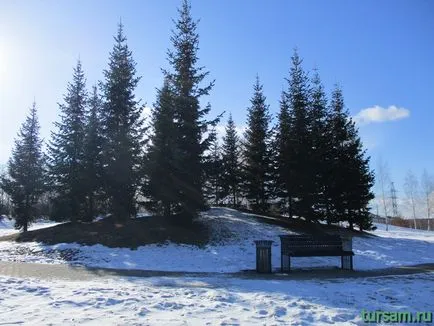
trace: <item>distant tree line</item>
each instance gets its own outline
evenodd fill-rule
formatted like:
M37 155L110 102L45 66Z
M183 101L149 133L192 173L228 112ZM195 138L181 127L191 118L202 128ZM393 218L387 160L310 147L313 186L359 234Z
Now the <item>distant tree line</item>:
M328 100L317 70L311 78L302 66L302 61L296 50L293 55L286 88L282 93L276 125L272 125L272 119L259 77L255 81L247 117L247 127L242 137L238 135L234 121L230 113L222 143L217 136L216 127L222 117L207 119L211 104L202 105L200 100L211 92L215 81L206 82L209 72L198 63L199 36L197 32L197 23L191 16L189 2L184 0L171 38L172 46L168 52L169 70L163 70L164 80L152 109L149 123L145 124L142 106L134 93L140 78L121 23L118 28L103 80L88 91L82 64L78 61L60 107L60 117L44 154L42 149L35 103L18 135L6 175L2 178L1 187L11 198L17 223L16 227L26 231L29 224L38 215L37 204L42 197L49 202L51 219L90 223L96 215L110 213L121 222L135 215L138 207L143 206L156 214L175 217L180 221L189 222L201 211L212 205L226 204L236 208L246 202L251 210L260 213L268 213L272 207L288 218L299 217L311 222L325 221L331 223L344 221L364 229L372 227L367 203L374 197L371 191L374 177L354 123L345 107L342 91L337 85Z
M391 179L389 172L388 164L380 158L376 172L378 180L379 179L375 206L377 215L382 215L386 223L397 221L403 226L408 225L414 228L432 230L433 226L432 218L432 214L434 202L434 176L429 173L425 168L419 178L415 175L412 170L408 170L406 174L402 185L403 195L398 196L394 184ZM407 218L411 218L413 223L408 223Z

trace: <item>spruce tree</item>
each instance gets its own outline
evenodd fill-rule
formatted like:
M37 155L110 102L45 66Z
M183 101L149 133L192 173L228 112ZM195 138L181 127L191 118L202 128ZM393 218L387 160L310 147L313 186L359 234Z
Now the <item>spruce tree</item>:
M175 24L175 29L171 39L173 49L168 51L168 60L172 71L164 71L166 77L169 81L173 90L174 119L177 131L177 148L179 152L176 158L179 169L174 171L175 187L179 196L180 209L179 213L188 220L194 218L199 210L205 208L205 204L203 191L204 187L204 167L203 162L204 154L212 142L212 137L204 137L208 130L217 124L218 118L208 122L205 118L211 107L200 108L200 98L208 94L214 85L214 81L202 87L202 83L209 73L204 71L204 67L198 66L199 35L197 33L197 22L192 19L189 1L184 0L179 10L179 17Z
M230 196L233 208L237 207L238 203L242 173L240 166L240 141L236 131L236 127L231 114L230 113L225 132L225 136L223 137L222 152L222 175L221 179L222 187L222 198Z
M347 163L349 172L348 175L348 181L349 181L347 193L348 211L348 220L351 230L354 224L358 226L360 230L371 230L373 226L372 221L372 217L369 211L369 204L371 200L375 198L372 188L374 184L374 173L369 166L370 157L366 155L366 151L363 149L363 145L359 137L358 132L355 126L354 121L350 120L348 128L349 130L349 141L347 145L347 155L348 159Z
M67 93L64 97L64 104L59 104L60 112L60 122L55 123L57 131L52 133L52 137L49 147L49 171L53 185L53 190L55 194L54 206L55 208L55 218L67 218L74 222L83 219L85 214L84 210L85 192L83 187L84 183L84 147L86 116L87 97L86 82L82 66L79 60L73 71L73 77L72 82L68 83L67 89Z
M315 185L312 171L314 163L312 156L311 121L309 97L309 88L308 77L302 67L302 60L295 49L292 59L292 66L290 70L290 75L288 79L288 89L287 93L291 124L289 140L289 147L291 150L290 158L291 162L289 172L291 176L292 189L291 196L294 200L293 209L293 214L306 219L311 220L315 219L314 202Z
M30 113L23 124L18 134L12 154L8 164L8 177L2 177L2 189L9 195L12 202L15 219L15 228L20 229L26 232L30 223L37 217L36 205L39 199L46 189L46 181L44 156L41 149L42 143L39 133L40 128L37 115L36 104L33 103Z
M113 215L120 220L127 219L136 213L136 192L143 179L142 173L144 133L143 119L141 115L143 109L136 100L134 92L140 79L136 74L136 64L129 49L123 30L123 25L119 23L117 34L114 38L115 43L110 54L108 69L104 71L105 79L101 86L103 97L102 124L103 140L104 176L105 186Z
M333 212L332 216L328 220L329 224L331 222L345 221L346 217L345 190L347 181L346 178L346 154L344 146L348 138L347 129L347 124L343 96L341 89L336 86L332 93L330 105L331 110L330 127L329 127L333 134L333 145L331 155L331 163L332 177L329 184L329 194L330 202Z
M281 213L286 214L286 212L290 218L293 214L293 201L294 185L292 181L293 166L292 161L294 156L292 152L291 141L291 122L289 110L287 94L282 92L280 103L280 112L279 110L277 125L275 130L272 149L274 165L273 181L275 194L279 201L281 209Z
M263 87L260 83L258 76L254 85L254 93L251 99L251 105L248 109L247 128L244 136L245 140L244 147L244 171L245 195L254 211L267 212L271 186L271 169L272 165L270 148L271 134L269 126L271 118L269 114L269 109L266 103L266 98L263 93Z
M329 112L328 108L326 95L317 70L315 70L312 80L312 87L310 95L310 127L312 151L311 160L314 164L311 165L312 169L311 171L313 179L313 201L317 220L327 220L330 216L330 212L328 196L328 186L331 181L330 178L331 154L332 138L332 134L328 127Z
M330 188L330 193L331 207L333 207L333 222L343 221L347 221L352 229L355 223L362 229L370 229L372 225L368 207L369 201L375 197L371 190L374 180L373 172L369 170L369 158L363 149L356 127L344 105L344 101L342 91L339 87L335 87L331 99L331 129L333 134L332 171L332 182L329 184Z
M86 120L86 124L84 144L84 191L86 199L86 210L85 219L91 222L98 212L98 203L101 198L102 184L102 167L102 140L100 120L102 106L102 102L98 94L97 88L95 85L92 89L92 93L89 99Z
M205 175L205 194L208 200L214 205L219 205L221 199L223 195L223 185L222 180L223 166L221 148L219 141L216 135L216 131L212 129L211 133L215 135L213 135L214 140L211 143L210 147L205 156L205 167L204 171Z
M147 177L143 190L143 194L147 199L146 205L149 210L158 214L169 216L180 210L179 182L176 178L179 173L180 167L177 165L179 152L177 140L177 130L174 119L174 97L168 80L166 79L162 88L158 90L157 99L152 110L151 121L151 133L150 142L144 165Z

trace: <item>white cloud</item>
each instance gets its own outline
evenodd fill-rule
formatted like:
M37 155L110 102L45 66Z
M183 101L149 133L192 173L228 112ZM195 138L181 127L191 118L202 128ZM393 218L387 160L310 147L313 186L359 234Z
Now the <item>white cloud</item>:
M389 106L388 108L384 108L377 105L376 106L368 108L362 110L354 116L355 122L359 124L380 123L382 122L398 120L406 118L410 116L410 111L404 108L400 108L394 105Z
M145 106L143 109L142 115L143 114L145 116L150 116L151 114L151 112L152 108L150 107Z
M226 133L226 125L222 124L220 124L216 126L217 137L221 140L225 135ZM235 128L239 137L243 137L243 135L247 127L247 126L243 124L241 125L236 125L236 127Z

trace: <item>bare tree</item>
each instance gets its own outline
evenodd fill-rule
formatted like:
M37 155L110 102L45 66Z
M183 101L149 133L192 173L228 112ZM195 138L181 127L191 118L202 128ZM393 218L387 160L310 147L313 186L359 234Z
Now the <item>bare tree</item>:
M378 185L380 193L380 199L383 205L384 212L386 223L386 230L388 230L388 212L387 205L388 207L386 192L387 188L390 183L389 169L387 164L380 156L378 163L378 167L376 173L376 180L378 180Z
M404 190L412 208L414 222L414 226L415 230L417 226L416 223L416 207L418 195L418 181L416 176L415 176L411 170L409 170L406 175L404 185Z
M421 177L421 189L426 201L426 210L427 216L428 230L431 230L430 220L431 216L432 203L431 200L432 194L434 191L434 180L433 176L428 173L426 169L424 169L424 170Z
M6 177L7 173L6 165L0 165L0 216L3 214L10 215L10 201L9 197L4 190L1 183L1 180Z

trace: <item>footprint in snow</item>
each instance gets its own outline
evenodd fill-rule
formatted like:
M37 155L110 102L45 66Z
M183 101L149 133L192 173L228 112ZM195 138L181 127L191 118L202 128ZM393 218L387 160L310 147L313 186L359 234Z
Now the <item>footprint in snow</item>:
M144 316L148 314L148 312L149 312L151 311L145 308L143 308L139 311L138 315L140 316Z
M287 313L287 309L284 307L276 307L274 312L274 316L275 316L279 318L285 316Z

